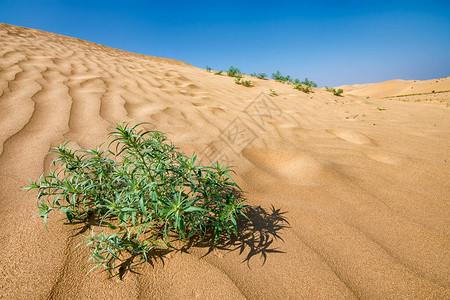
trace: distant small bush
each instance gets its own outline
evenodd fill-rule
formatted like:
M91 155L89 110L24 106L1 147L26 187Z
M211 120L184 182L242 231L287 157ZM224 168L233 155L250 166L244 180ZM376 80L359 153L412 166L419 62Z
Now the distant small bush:
M256 77L260 79L263 79L267 77L267 74L265 73L258 73Z
M235 76L236 78L235 77L235 82L236 84L240 84L241 82L242 75L240 74L239 74Z
M278 93L274 90L270 89L269 95L272 96L278 96Z
M296 89L305 93L307 93L311 92L311 91L309 86L304 86L301 84L295 84L294 87L294 89Z
M216 71L215 70L214 75L221 75L222 74L222 70L218 70L220 71Z
M275 72L277 73L272 73L272 79L285 83L286 82L292 82L292 79L290 75L284 76L280 73L280 71Z
M272 73L272 79L276 80L277 81L284 81L284 77L282 75L280 71L275 72L277 73Z
M309 78L305 78L305 80L301 82L300 83L307 86L312 87L317 87L317 84L314 82L307 79Z
M212 68L208 65L206 67L206 71L211 72Z
M241 74L240 70L239 69L232 66L231 65L227 71L227 75L231 77L236 77L236 76Z
M265 73L251 73L250 76L256 77L260 79L265 79L263 78L267 77L267 74Z
M342 92L343 94L343 89L339 89L336 91L334 91L334 95L339 96L341 96Z
M343 94L343 89L339 89L337 90L333 88L328 88L330 87L325 86L325 90L329 92L333 92L332 93L337 96L341 96L342 92Z
M246 87L250 87L251 85L251 81L247 80L242 80L242 74L241 76L240 74L236 76L235 81L236 84L242 85Z
M246 87L250 87L251 86L251 82L248 80L243 80L241 81L241 85L242 85Z

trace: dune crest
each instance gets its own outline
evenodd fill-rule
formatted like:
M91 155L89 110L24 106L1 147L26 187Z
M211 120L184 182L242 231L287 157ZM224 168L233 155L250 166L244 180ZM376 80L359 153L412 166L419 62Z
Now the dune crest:
M179 61L135 54L56 34L0 23L0 193L0 298L11 299L355 299L450 299L450 202L450 110L447 106L365 98L369 91L378 97L404 93L412 83L397 82L364 86L345 91L342 98L315 87L309 95L294 89L289 84L243 76L254 84L250 88L235 84L232 77L214 74ZM49 168L50 158L44 155L53 147L69 139L74 147L92 147L106 142L109 129L120 121L147 122L146 129L167 132L169 138L187 154L197 153L202 162L219 159L235 167L237 183L244 189L248 203L256 207L251 219L253 226L231 247L212 251L200 246L155 256L153 263L136 266L122 280L109 278L105 272L95 271L86 277L89 267L83 267L90 250L82 246L74 248L83 239L78 233L83 231L83 225L67 225L55 214L49 220L48 232L38 217L31 218L36 211L35 194L25 194L22 188ZM439 79L432 89L447 88L448 79ZM414 91L429 91L425 82L414 86ZM279 96L267 96L272 88Z

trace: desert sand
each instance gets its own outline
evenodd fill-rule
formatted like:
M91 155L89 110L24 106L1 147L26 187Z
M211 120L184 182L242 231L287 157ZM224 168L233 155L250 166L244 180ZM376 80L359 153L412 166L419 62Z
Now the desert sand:
M405 80L397 79L378 83L366 84L345 85L338 87L343 89L346 95L353 95L366 97L383 98L387 98L393 100L408 102L417 102L428 101L434 103L449 103L447 106L450 106L450 76L445 78L433 79L424 81L416 80Z
M253 87L238 86L230 76L214 74L179 61L129 53L78 39L0 23L0 299L387 299L450 299L450 108L444 103L410 102L381 99L397 95L450 90L450 78L419 82L397 81L346 88L342 98L315 87L309 95L294 89L291 85L244 76L252 81ZM219 159L235 167L235 179L245 192L248 204L258 207L259 214L250 216L256 226L241 242L222 250L198 246L184 251L173 251L126 273L122 280L111 277L100 269L86 275L90 268L84 265L90 253L86 246L74 247L84 239L79 235L80 225L67 225L58 213L49 216L48 232L39 217L32 217L37 211L35 193L26 193L22 188L49 168L50 158L44 156L51 148L69 139L77 147L93 147L106 142L109 129L120 121L149 122L146 128L168 132L168 137L186 154L197 153L202 160ZM278 96L268 96L271 89L277 92Z

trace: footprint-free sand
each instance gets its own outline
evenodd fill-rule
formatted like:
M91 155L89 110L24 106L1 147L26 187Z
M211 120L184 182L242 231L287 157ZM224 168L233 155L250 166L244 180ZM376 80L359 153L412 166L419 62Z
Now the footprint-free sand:
M357 94L358 87L348 88L341 98L316 87L308 94L296 90L288 84L244 76L252 82L252 87L238 86L230 76L214 74L179 61L135 54L56 34L4 24L0 25L0 298L9 299L381 299L450 299L450 107L444 102L410 102L380 98L397 95L450 90L450 79L438 79L425 82L396 81L369 86ZM90 254L86 246L74 247L84 239L78 234L81 225L67 225L59 214L50 215L47 232L40 217L31 217L37 211L35 193L25 193L22 188L49 168L50 158L44 156L51 148L71 139L73 147L93 147L105 142L110 128L121 121L148 122L147 129L168 132L168 136L185 154L197 153L202 161L219 159L235 167L237 182L245 192L248 203L259 208L252 218L256 225L251 234L232 247L210 251L206 247L196 246L184 251L173 251L127 272L121 281L98 269L87 275L90 266L83 266ZM272 88L278 95L268 96Z

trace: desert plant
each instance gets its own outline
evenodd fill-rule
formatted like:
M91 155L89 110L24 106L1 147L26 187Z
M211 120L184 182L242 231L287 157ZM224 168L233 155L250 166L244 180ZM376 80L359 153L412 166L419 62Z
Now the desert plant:
M242 75L239 74L235 76L236 78L235 77L235 82L236 84L240 84L241 82Z
M311 92L311 91L309 86L304 86L301 84L295 84L294 87L294 89L296 89L305 93L307 93Z
M224 232L230 238L232 233L236 233L238 215L244 215L243 210L247 207L239 197L235 196L235 190L239 188L230 175L231 167L224 167L218 162L209 166L196 166L196 156L188 157L179 152L175 146L167 142L165 135L157 131L142 131L128 123L118 124L110 134L114 139L106 150L94 149L87 150L81 149L74 150L68 147L66 142L49 152L57 156L52 162L52 170L46 175L42 174L37 181L32 181L26 189L37 190L38 213L43 219L46 227L48 214L53 211L62 211L69 223L78 222L97 221L90 235L86 236L85 243L89 246L95 266L91 270L103 265L113 276L118 262L122 262L129 257L140 257L139 262L148 260L147 253L152 250L171 247L170 240L185 240L191 237L203 238L211 233L215 242Z
M236 76L241 74L240 70L239 69L232 66L231 65L227 71L227 75L231 77L236 77Z
M290 75L284 76L280 73L280 71L275 72L277 73L272 73L272 79L285 83L286 82L292 82L292 79Z
M272 96L278 96L278 93L274 90L270 89L269 95Z
M332 93L337 96L341 96L342 92L343 94L343 89L339 89L337 90L333 88L328 88L330 87L325 86L325 90L329 92L333 92Z
M317 87L317 84L314 82L307 79L309 78L305 78L305 80L301 82L301 84L311 87Z
M206 71L211 72L212 68L208 65L206 65Z
M343 89L339 89L336 91L335 89L334 94L334 95L339 96L341 96L342 92L343 94Z
M240 74L236 76L235 81L236 84L242 85L246 87L250 87L251 85L251 81L247 80L242 80L242 74L241 76Z
M275 73L272 73L272 79L276 80L277 81L284 81L284 75L283 77L279 70Z
M214 71L214 75L221 75L223 71L221 70L217 71Z
M263 78L267 77L267 74L265 73L251 73L250 76L256 77L260 79L265 79Z
M260 79L263 79L267 77L267 74L265 73L258 73L256 77Z
M242 80L240 84L246 87L250 87L251 86L251 82L248 80Z

